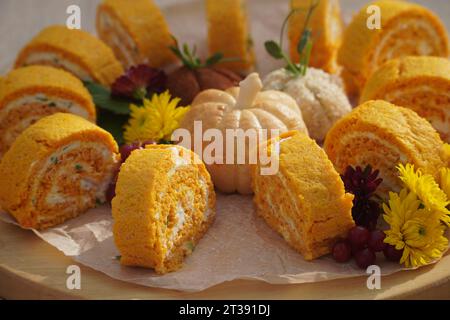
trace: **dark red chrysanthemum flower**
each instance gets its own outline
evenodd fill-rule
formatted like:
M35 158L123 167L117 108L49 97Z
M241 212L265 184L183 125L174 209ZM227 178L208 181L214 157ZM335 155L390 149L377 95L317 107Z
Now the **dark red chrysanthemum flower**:
M127 98L137 100L141 100L146 97L148 97L154 93L160 93L165 90L166 76L165 72L145 65L138 65L129 68L124 75L115 80L112 86L112 94L114 97Z
M375 230L377 225L378 219L381 213L381 207L379 203L373 200L364 199L360 199L354 198L354 205L352 209L352 215L355 222L357 226L363 226L370 230Z
M383 180L381 178L377 178L379 174L379 170L372 171L372 168L369 164L364 170L358 165L355 170L352 166L348 166L342 178L346 190L354 195L359 198L370 198L374 193Z
M373 231L376 227L378 218L381 212L381 207L379 203L371 199L373 197L376 190L383 180L378 178L379 170L372 171L370 164L363 169L358 166L355 168L348 166L342 178L346 191L353 194L355 197L353 201L352 215L356 225L363 226Z

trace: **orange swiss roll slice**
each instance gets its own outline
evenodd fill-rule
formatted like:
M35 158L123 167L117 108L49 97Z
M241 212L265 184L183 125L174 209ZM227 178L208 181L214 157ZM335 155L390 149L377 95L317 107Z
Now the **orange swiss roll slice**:
M112 202L112 212L114 220L113 232L116 245L121 255L121 264L128 266L136 266L152 268L158 273L162 274L180 269L185 256L189 255L212 223L215 216L215 197L214 188L209 175L203 163L194 153L180 146L170 145L149 146L145 149L134 151L121 167L118 178L116 189L116 195Z
M405 56L421 56L426 55L448 57L449 53L448 37L444 25L434 13L422 6L404 1L380 0L366 5L353 19L344 34L343 42L338 54L338 63L345 67L342 74L349 93L358 95L364 86L367 80L376 69L388 60ZM371 15L378 13L375 8L379 8L381 22L380 29L376 29L377 25L372 23Z
M380 177L384 180L378 189L381 196L385 196L388 191L399 191L401 183L397 176L396 166L400 163L404 164L408 163L412 164L426 174L437 175L440 168L445 166L442 154L443 142L436 131L429 122L410 109L397 106L382 100L372 100L364 103L356 108L350 113L336 123L329 132L326 138L324 146L326 152L338 171L343 174L348 166L363 166L370 165L375 169L380 170Z
M112 136L107 132L88 121L76 115L65 113L58 113L41 119L22 133L1 160L0 165L0 206L16 218L22 227L29 228L43 229L54 226L79 215L101 203L105 202L105 193L117 169L120 158L117 145Z
M442 139L447 142L450 142L450 61L446 58L424 56L422 57L407 57L389 61L379 68L368 81L365 86L361 96L361 103L365 101L379 99L388 101L396 105L406 107L413 110L423 117L429 120L433 126L440 134Z
M342 41L343 27L340 5L338 0L320 0L316 8L310 17L309 26L312 30L313 47L310 58L310 65L314 67L319 68L332 73L336 72L338 67L336 62L338 49ZM300 58L297 48L303 31L305 26L308 9L315 0L291 0L291 10L295 11L289 20L289 30L288 34L290 43L290 55L294 62L298 63Z
M26 45L19 54L16 61L16 67L31 65L48 65L63 69L70 72L79 78L84 81L94 81L109 86L124 72L120 63L116 58L112 50L104 43L92 35L84 31L75 29L69 29L64 26L55 25L45 28Z
M263 174L262 170L263 166L259 164L252 168L252 183L254 191L254 203L258 214L296 250L301 253L306 260L311 260L331 252L332 247L336 241L345 237L354 224L351 212L353 195L345 193L344 184L322 148L306 135L297 131L290 131L268 141L266 147L273 161L278 161L279 167L277 172Z
M220 63L221 66L228 68L236 72L245 73L252 70L254 66L255 58L252 38L250 32L250 25L248 20L245 0L206 0L206 7L208 27L208 44L210 54L221 52L227 58L232 58L238 61L233 61Z
M152 0L133 0L131 4L129 0L104 0L99 6L97 10L97 18L96 25L99 36L103 41L111 47L118 58L126 68L139 64L147 64L153 67L162 67L175 61L175 57L169 48L174 43L167 24L162 13Z
M17 69L12 71L5 77L0 86L0 156L7 151L16 138L28 127L39 119L52 114L60 112L72 113L82 117L92 122L96 121L96 112L94 104L90 95L80 80L69 73L62 70L46 66L30 66Z

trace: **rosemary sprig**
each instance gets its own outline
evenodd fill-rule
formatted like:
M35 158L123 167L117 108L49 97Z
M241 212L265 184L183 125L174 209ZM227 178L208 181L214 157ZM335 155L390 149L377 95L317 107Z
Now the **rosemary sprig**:
M265 42L266 51L274 58L278 60L284 60L286 64L285 69L292 73L295 76L302 76L306 75L307 70L309 63L312 47L312 31L309 27L309 22L314 11L320 3L320 0L312 1L307 13L305 21L299 42L297 46L297 50L300 56L300 60L298 64L293 63L287 54L283 50L283 42L284 34L287 23L294 13L295 14L302 9L295 9L290 12L283 22L280 34L280 38L278 43L272 40Z
M196 56L196 51L197 49L195 45L191 50L187 44L183 44L180 48L180 46L177 39L173 35L172 37L176 45L169 47L172 52L181 60L183 64L190 69L194 70L194 69L206 67L210 67L220 62L226 62L237 61L240 59L232 58L224 58L224 54L219 52L214 54L209 57L203 62Z

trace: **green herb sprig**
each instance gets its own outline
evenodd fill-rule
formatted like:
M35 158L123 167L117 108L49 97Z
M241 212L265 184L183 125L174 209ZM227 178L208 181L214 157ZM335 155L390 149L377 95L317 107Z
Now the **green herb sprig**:
M100 84L93 82L85 81L84 85L91 95L93 99L94 103L98 108L106 110L119 115L126 115L130 114L129 106L130 102L124 99L114 98L112 97L110 89Z
M116 98L112 98L110 89L104 86L94 82L84 82L85 87L90 93L97 108L97 125L104 129L112 134L117 143L121 144L124 142L123 133L123 127L128 120L130 112L129 106L130 102L123 99Z
M181 60L183 64L190 69L194 70L200 68L206 67L210 67L220 62L227 62L238 61L238 58L224 58L224 54L219 52L214 54L207 58L204 62L196 56L197 50L195 44L192 49L185 43L180 46L177 39L173 35L172 37L174 41L175 45L169 47L172 52Z
M290 12L283 22L280 34L280 38L278 43L272 40L265 42L265 49L272 57L278 60L284 60L286 63L285 69L292 73L295 76L305 76L307 71L311 54L313 44L312 37L312 31L309 27L309 22L314 11L320 3L320 0L314 0L311 4L308 10L299 42L297 46L297 50L300 56L300 60L298 64L292 62L288 55L283 50L283 42L284 34L287 23L292 16L300 11L300 9L295 9Z

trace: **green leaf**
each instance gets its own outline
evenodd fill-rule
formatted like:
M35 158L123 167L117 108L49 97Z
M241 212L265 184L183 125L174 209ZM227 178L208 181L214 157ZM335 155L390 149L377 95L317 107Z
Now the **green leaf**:
M128 116L115 114L109 111L105 110L99 110L98 118L97 123L100 127L111 133L112 135L119 145L123 144L125 142L123 136L123 130L124 125L128 122Z
M196 56L197 51L197 47L194 45L191 50L188 44L185 43L180 46L177 39L173 35L172 37L174 41L175 45L169 47L172 52L180 59L184 66L188 67L188 68L193 70L204 67L208 67L213 65L219 62L223 59L223 53L217 53L213 55L203 62L200 58Z
M184 55L187 55L185 56L191 57L191 55L188 44L186 43L184 43L183 46L183 51Z
M175 46L178 47L178 39L172 34L171 33L171 37L174 42Z
M309 65L310 58L313 45L313 41L309 40L306 45L303 55L301 59L302 73L302 75L306 75L307 69Z
M191 69L195 69L195 66L193 62L189 60L189 58L183 54L179 48L171 46L169 48L180 60L183 64L185 66Z
M169 46L169 48L177 57L181 59L180 53L178 48L173 46Z
M310 58L312 47L312 30L308 28L310 20L313 14L314 10L319 6L320 0L315 0L317 1L312 2L308 10L300 40L297 46L297 50L300 55L300 62L299 66L301 71L301 75L306 75L307 69L309 65Z
M274 41L266 41L264 45L265 45L266 50L273 58L278 59L283 59L284 56L283 55L282 49L280 48L279 44Z
M116 114L127 115L130 113L129 106L130 102L122 99L114 98L111 95L111 91L107 88L99 84L92 82L84 82L85 86L91 95L93 99L94 103L97 107L97 108L107 110L112 112Z
M299 11L299 9L293 9L295 10L291 10L291 11L288 15L284 20L282 25L280 33L279 45L282 49L283 47L283 40L285 29L287 25L288 22L293 15Z
M302 34L302 35L297 47L297 50L300 55L302 55L303 51L311 36L311 31L310 29L306 29Z
M287 64L289 65L286 65L285 69L290 72L294 75L296 76L301 74L299 73L301 73L299 69L296 65L292 64Z
M216 53L210 57L206 60L205 65L206 66L208 67L216 64L222 60L224 56L223 54L219 52L220 53Z
M168 48L184 63L182 64L186 64L186 61L183 55L180 51L179 48L171 46Z
M175 143L172 141L170 141L162 139L163 140L159 140L158 143L158 144L165 145L172 145Z

